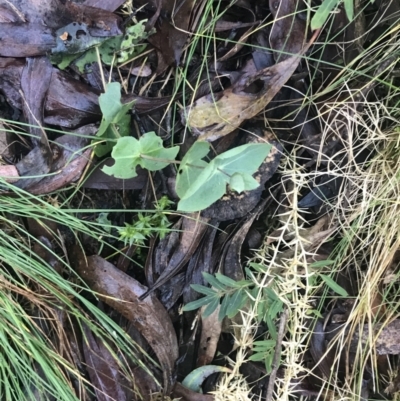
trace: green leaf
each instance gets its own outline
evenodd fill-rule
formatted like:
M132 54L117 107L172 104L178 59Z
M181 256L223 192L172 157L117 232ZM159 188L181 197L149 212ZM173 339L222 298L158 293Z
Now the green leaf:
M182 382L182 385L191 390L198 393L202 393L201 386L205 379L212 374L222 372L228 373L232 371L228 368L215 365L207 365L198 368L194 370L186 376Z
M219 303L219 298L215 298L215 296L211 296L211 295L199 299L195 301L190 302L183 307L182 310L184 311L188 311L195 310L205 305L207 305L211 302L212 302L216 299Z
M313 315L317 317L318 318L324 319L323 318L323 316L320 311L319 311L315 309L309 309L306 311L306 315L309 316Z
M112 151L111 155L115 162L113 166L104 166L102 170L105 174L112 175L117 178L124 179L128 179L137 176L136 168L139 163L140 159L140 147L139 142L136 138L130 137L123 137L118 140Z
M245 185L243 177L240 173L235 173L230 179L229 184L230 188L235 191L239 193L243 192L245 189Z
M214 298L207 306L204 311L203 314L204 317L208 317L209 316L216 310L220 303L220 301L219 296L218 298Z
M326 21L328 17L330 12L339 4L340 0L324 0L322 4L321 4L311 20L311 29L314 30L321 28Z
M227 314L228 318L233 318L239 311L244 305L247 299L247 297L243 290L239 290L232 294L230 303L227 310Z
M212 275L206 272L204 272L202 273L204 278L210 285L218 290L225 292L227 291L227 287L218 280Z
M153 132L148 132L141 137L139 141L140 147L140 152L141 156L140 165L144 168L150 171L157 171L162 169L169 165L174 160L177 155L179 151L179 145L171 148L164 148L162 139Z
M117 59L118 63L124 63L131 59L136 55L140 54L146 49L147 45L145 44L138 44L148 37L156 31L153 29L146 33L146 25L147 19L139 22L127 28L121 44Z
M206 295L217 295L217 293L212 289L211 288L196 284L191 284L191 288L195 290L197 292Z
M248 359L251 361L257 362L262 361L265 359L265 355L262 353L255 353L251 355Z
M62 64L64 68L75 58L87 50L99 45L108 38L96 36L92 36L89 28L87 24L83 23L78 24L74 23L71 23L57 30L55 34L56 46L51 49L51 60L53 63ZM74 55L74 58L70 57Z
M203 170L203 169L209 164L202 159L209 153L210 143L202 141L196 141L187 152L183 158L179 167L176 179L176 187L175 187L177 195L181 198L183 197L188 189L194 182Z
M229 182L229 185L231 189L239 193L243 192L244 191L248 191L253 190L259 187L259 183L252 175L245 173L235 173L231 178Z
M123 39L123 35L119 35L107 39L98 46L98 51L103 62L108 65L112 64L113 60L115 61L114 55L120 48ZM91 48L82 55L82 56L75 60L74 65L79 69L81 73L85 73L85 67L94 63L94 62L98 62L98 58L96 48Z
M282 301L278 299L278 300L273 301L269 308L269 310L268 312L271 317L274 318L283 310L283 305Z
M276 328L271 316L267 312L266 316L265 321L267 325L270 337L274 340L276 340L278 335L277 332Z
M335 282L331 277L323 274L319 274L320 276L326 284L329 287L335 292L341 296L344 297L348 297L348 294L346 290Z
M107 123L116 122L117 118L116 118L120 113L121 109L123 106L121 102L121 86L119 82L112 82L107 84L105 93L102 93L99 97L99 103L104 119Z
M354 6L353 1L355 0L344 0L344 7L346 14L347 17L350 22L353 20L354 16Z
M257 306L257 316L258 322L265 322L266 318L266 316L265 318L268 309L267 308L267 303L264 301L260 301ZM258 291L258 288L257 289Z
M271 145L264 143L251 144L243 145L223 153L212 160L197 177L195 180L183 194L178 205L179 210L187 212L193 212L205 209L223 196L226 192L227 185L230 181L232 176L237 173L244 174L243 181L254 187L254 182L251 183L247 176L255 173L260 165L265 159L270 151Z
M268 376L272 372L272 368L273 356L272 352L266 355L265 362L266 373ZM278 366L280 365L280 361L278 361Z
M96 136L107 141L96 145L95 150L96 155L100 157L110 152L118 138L129 135L130 119L130 115L127 114L134 104L134 101L124 104L121 103L121 88L120 83L116 82L107 84L105 93L101 94L99 98L100 107L103 114L103 118ZM94 140L95 144L99 140Z
M190 187L178 204L178 210L186 212L194 212L206 209L208 207L221 198L226 192L227 179L221 174L214 171L215 167L212 165L208 165Z
M237 282L229 277L226 276L220 273L215 273L215 276L218 281L223 284L229 287L236 287L236 284Z
M322 260L314 262L308 267L313 268L321 268L326 267L332 265L336 262L335 260L331 260L327 259L328 260Z
M111 231L112 226L111 222L108 218L109 213L99 213L99 215L96 220L96 221L104 227L102 227L106 232L110 233Z
M229 176L231 176L236 173L245 173L251 175L255 173L261 164L269 154L272 147L270 144L264 143L253 143L240 146L225 152L215 158L214 161L219 161L218 165L219 169Z
M266 269L266 267L260 264L254 263L255 262L251 262L250 261L249 266L253 268L256 272L265 273Z
M159 170L170 164L170 160L175 158L179 150L178 146L167 149L163 148L162 140L153 131L145 134L138 140L132 137L127 137L119 138L112 151L112 156L115 162L113 166L106 166L101 170L108 175L113 175L118 178L125 179L131 178L136 176L136 167L139 165L151 171Z
M230 301L231 298L229 294L228 294L223 297L219 312L219 316L218 317L219 321L222 321L225 316L227 315L227 311Z
M272 349L274 349L276 345L276 340L268 339L270 340L266 340L254 341L253 345L253 349L258 352L262 352L269 351Z
M271 288L267 287L265 287L264 290L265 295L271 300L275 301L279 301L280 299L277 295L275 291Z

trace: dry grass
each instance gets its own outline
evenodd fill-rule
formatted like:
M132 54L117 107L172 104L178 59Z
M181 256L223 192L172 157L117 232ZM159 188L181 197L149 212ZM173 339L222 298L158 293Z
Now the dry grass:
M356 111L352 101L356 94L348 89L358 77L357 70L344 72L346 83L339 81L336 89L341 95L327 104L323 137L335 135L342 140L343 150L328 163L330 176L345 178L337 199L330 206L324 226L319 229L327 235L311 236L305 222L307 215L297 207L297 201L302 190L313 182L320 172L307 173L295 161L301 146L285 157L281 165L281 183L286 189L287 203L278 211L277 218L279 231L274 230L274 242L267 238L263 247L259 249L254 260L265 267L265 273L259 274L256 281L260 291L254 307L242 315L244 323L240 330L243 337L236 339L239 345L238 356L233 368L237 375L225 375L216 394L218 400L247 399L244 393L249 389L238 373L241 365L245 362L254 340L258 304L262 299L262 288L274 283L289 313L286 335L282 343L281 365L284 373L277 378L273 400L288 400L298 396L293 381L307 375L316 375L318 371L307 369L304 363L304 355L309 346L311 333L309 321L327 301L328 289L321 280L316 279L317 272L310 263L311 256L318 254L319 246L335 237L337 246L329 257L336 262L323 270L334 276L339 272L355 275L356 292L351 311L341 331L329 345L336 354L330 377L322 378L322 385L318 399L341 400L356 400L366 394L362 374L368 366L371 377L371 390L377 393L392 392L398 363L386 357L389 368L386 372L379 371L375 346L376 338L371 333L368 344L357 348L352 365L347 367L345 382L338 379L339 359L348 356L346 347L355 332L365 325L372 327L379 321L384 326L399 316L399 299L400 203L400 124L397 120L399 114L395 100L398 96L398 90L382 75L385 97L379 101L367 102L364 95L359 101L364 105ZM373 70L394 54L398 54L400 42L378 42L371 69L362 72L373 76ZM365 65L371 61L371 51L365 54ZM309 100L318 103L318 94L314 94ZM343 130L349 133L348 137L342 137ZM346 92L347 102L341 100Z

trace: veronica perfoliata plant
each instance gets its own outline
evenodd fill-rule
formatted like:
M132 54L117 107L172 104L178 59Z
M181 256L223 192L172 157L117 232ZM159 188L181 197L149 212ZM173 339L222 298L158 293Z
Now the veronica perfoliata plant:
M178 210L186 212L193 212L203 210L222 197L226 192L228 187L237 192L248 191L256 188L260 185L252 176L258 169L270 151L272 145L265 143L254 143L243 145L220 154L210 161L203 160L209 154L210 146L208 142L195 142L185 155L181 162L174 160L179 151L179 147L164 148L161 138L153 132L148 132L139 139L132 137L119 138L111 153L115 162L113 166L104 166L103 171L107 174L123 179L133 178L137 175L136 170L137 166L153 171L161 170L171 163L177 164L176 192L179 197Z

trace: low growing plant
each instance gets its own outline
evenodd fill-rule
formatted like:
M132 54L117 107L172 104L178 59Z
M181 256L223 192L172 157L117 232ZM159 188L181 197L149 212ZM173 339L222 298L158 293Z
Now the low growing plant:
M239 192L253 190L259 186L258 181L252 177L271 150L271 145L267 143L253 143L240 146L222 153L209 162L202 160L209 154L210 146L209 142L199 141L195 142L185 155L181 161L175 160L180 148L176 146L169 148L164 148L162 139L153 132L148 132L138 139L128 136L130 121L129 111L134 103L121 104L120 83L113 82L107 85L106 92L100 96L99 102L103 118L94 142L96 156L103 156L112 149L112 156L115 161L114 165L102 167L105 173L121 179L128 179L137 176L136 170L137 166L150 171L162 170L171 163L179 165L176 183L176 192L180 199L178 209L185 212L193 212L203 210L219 199L226 193L227 185L234 191Z
M171 224L166 215L165 212L173 202L169 200L166 196L163 196L156 204L155 212L151 213L138 213L138 219L131 224L125 223L125 227L121 227L119 230L120 240L124 241L125 245L144 245L145 240L156 231L162 240L168 232Z

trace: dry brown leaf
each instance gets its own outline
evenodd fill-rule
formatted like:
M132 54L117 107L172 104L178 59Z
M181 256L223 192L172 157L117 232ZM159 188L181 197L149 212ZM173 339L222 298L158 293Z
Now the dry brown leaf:
M198 353L196 367L199 367L211 364L214 358L217 348L218 343L222 329L222 321L220 321L218 317L220 308L220 306L218 306L213 313L206 317L202 313L201 320L202 320L201 331L200 343L198 349ZM202 312L204 312L206 306L202 307Z
M110 401L115 400L122 401L126 401L127 398L122 385L123 380L119 369L118 362L101 339L95 336L87 325L83 325L83 329L86 340L82 342L82 345L88 372L98 401Z
M301 53L293 56L277 64L259 71L255 74L244 74L232 87L227 89L221 93L208 95L201 98L196 101L181 112L182 123L188 126L194 135L199 136L199 140L213 141L230 133L239 127L244 121L254 117L262 111L274 97L289 79L295 71L300 61L301 57L314 41L319 34L319 30L317 30L309 42L303 49ZM262 83L262 88L256 93L250 93L252 84L258 84Z
M176 247L169 259L170 251L161 253L164 254L159 262L160 275L157 280L146 293L141 296L141 299L143 299L170 280L174 276L179 273L193 255L200 243L202 238L207 230L207 224L209 219L201 217L195 214L182 217L181 236L180 234L179 243L175 233L171 232L167 238L175 237L174 242Z
M270 39L271 48L275 50L274 54L276 61L281 61L291 56L300 52L304 45L306 29L307 27L306 20L301 18L301 7L305 5L295 0L270 0L270 10L274 17L274 23L271 31L269 41Z
M244 76L245 85L242 84L243 78L239 82L240 86L236 85L220 93L207 95L197 100L193 105L186 108L182 113L183 124L187 124L194 135L199 136L199 140L213 141L230 133L240 126L244 121L254 117L264 109L276 94L292 75L296 69L300 60L300 55L295 55L280 63L262 70L255 75L251 76ZM256 94L246 92L245 89L258 80L262 81L263 85L262 89Z
M150 295L140 302L139 297L145 293L147 288L131 277L119 270L115 266L95 254L86 260L82 257L76 267L78 274L82 277L92 290L98 293L101 299L131 321L151 346L157 356L163 371L164 385L164 393L169 393L175 381L173 372L178 355L178 344L174 328L167 312L158 299Z

